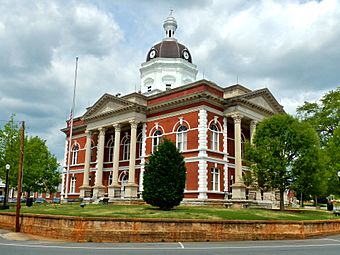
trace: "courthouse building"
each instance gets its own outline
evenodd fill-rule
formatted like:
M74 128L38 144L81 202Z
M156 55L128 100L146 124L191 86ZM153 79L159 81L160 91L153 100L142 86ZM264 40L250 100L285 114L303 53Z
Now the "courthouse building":
M146 163L161 141L162 137L166 137L174 142L185 158L187 174L184 198L199 201L206 200L225 199L246 200L246 187L242 177L249 169L242 163L244 142L252 139L257 123L267 116L284 112L282 107L267 88L252 90L238 84L227 86L221 86L207 80L196 80L197 68L189 50L185 45L179 43L175 37L177 21L171 15L164 20L165 38L159 43L152 46L140 68L141 92L119 96L105 93L91 107L87 108L84 114L74 119L72 142L69 140L69 127L61 130L66 134L65 149L65 164L70 163L69 171L64 166L62 188L62 197L67 198L102 197L107 196L111 199L139 199L143 190L143 175ZM68 158L68 142L71 142L70 160Z

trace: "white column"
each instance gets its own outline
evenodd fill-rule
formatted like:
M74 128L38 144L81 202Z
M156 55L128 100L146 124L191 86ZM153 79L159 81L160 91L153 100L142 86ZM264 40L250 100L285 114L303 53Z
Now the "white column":
M138 186L135 182L135 171L136 151L136 144L137 128L138 122L134 120L133 120L129 122L131 127L130 144L130 149L129 170L129 176L128 183L126 186L125 197L130 198L136 198L137 196L137 190Z
M254 137L256 130L257 121L253 120L250 123L250 143L253 144ZM257 195L258 197L261 193L261 191L260 190L256 190L253 186L250 186L249 189L250 190L254 192L255 196L253 199L257 200ZM260 196L259 199L261 199Z
M233 199L245 199L245 188L242 176L242 162L241 141L241 120L243 116L237 113L232 115L232 117L234 120L234 132L235 154L235 182L232 188L232 193Z
M97 149L97 168L95 181L95 185L93 191L93 196L96 197L100 197L104 195L103 176L103 167L105 139L105 128L99 128L98 146Z
M146 148L146 130L147 126L146 123L143 123L142 126L142 142L141 146L142 146L141 154L140 171L139 185L139 189L142 193L143 189L143 178L145 167Z
M208 177L207 162L207 146L208 140L207 131L207 111L203 109L201 109L198 114L198 147L199 153L198 174L198 191L199 193L198 198L201 199L207 199L207 187L208 183L207 181Z
M65 170L63 170L62 177L62 181L61 186L62 184L61 189L61 200L64 200L65 190L66 174L66 172L64 173Z
M112 197L120 197L120 187L121 187L118 182L119 170L119 165L120 145L120 136L121 128L120 124L116 124L112 126L115 128L114 153L113 163L112 176L112 183L109 187L109 196Z
M257 121L253 120L250 122L250 141L252 145L253 143L253 141L256 130Z
M224 165L224 191L226 195L229 189L228 168L228 144L227 121L227 117L224 117L223 120L223 147L224 159L223 157ZM226 196L225 198L227 198Z
M120 135L121 129L120 124L116 124L115 126L114 124L115 134L114 152L114 156L113 173L113 182L114 184L118 184L119 163L120 149Z
M80 188L80 197L82 198L86 197L85 196L86 191L90 191L89 182L89 175L91 156L91 131L86 130L85 132L86 136L86 142L85 161L83 177L83 183L81 187Z

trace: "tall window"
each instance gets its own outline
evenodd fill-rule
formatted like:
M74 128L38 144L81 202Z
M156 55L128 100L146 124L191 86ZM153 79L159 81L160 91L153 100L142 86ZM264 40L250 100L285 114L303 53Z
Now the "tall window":
M212 179L211 177L212 187L212 191L219 191L220 189L220 185L219 181L220 183L219 173L219 169L215 168L212 168L211 171L211 175Z
M74 165L78 163L79 146L78 144L75 144L72 149L72 160L71 164Z
M93 141L91 143L91 162L96 162L96 147Z
M108 141L107 145L108 151L108 160L109 162L113 162L114 146L114 139L112 138Z
M142 154L142 134L140 133L137 138L137 148L138 152L137 154L138 158L141 158Z
M122 143L123 147L123 160L129 160L130 156L130 137L126 136L123 139Z
M244 159L245 153L245 141L246 141L245 137L243 133L241 133L241 158Z
M161 140L162 134L163 133L159 130L156 130L153 135L152 142L152 152L157 151L159 145Z
M70 193L75 193L76 187L76 178L77 177L73 176L71 178Z
M212 150L218 151L219 149L218 143L219 141L219 132L217 126L214 124L213 123L210 127L210 146Z
M108 185L111 185L112 183L112 175L113 177L112 172L110 172L110 174L108 176Z
M185 151L187 148L187 130L186 126L182 125L177 130L176 144L178 149L181 151Z

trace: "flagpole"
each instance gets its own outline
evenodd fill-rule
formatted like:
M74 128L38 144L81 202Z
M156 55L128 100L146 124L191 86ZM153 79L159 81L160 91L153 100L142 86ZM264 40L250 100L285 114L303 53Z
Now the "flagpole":
M64 197L67 199L68 198L69 188L69 181L71 158L72 141L73 129L73 121L75 105L76 91L77 76L78 66L78 57L76 57L75 73L74 78L74 84L73 97L70 120L68 121L70 122L69 129L70 130L69 135L68 151L67 164L67 168L66 181Z

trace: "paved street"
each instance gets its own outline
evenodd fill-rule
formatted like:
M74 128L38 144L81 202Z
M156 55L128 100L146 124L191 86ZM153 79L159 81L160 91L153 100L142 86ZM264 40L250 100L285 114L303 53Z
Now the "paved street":
M0 230L0 255L10 255L14 254L19 255L35 255L46 254L50 255L81 254L115 255L128 254L146 254L150 255L157 254L167 255L178 254L198 254L207 255L212 254L216 255L223 254L264 255L269 254L282 255L286 254L317 255L323 254L328 255L338 255L340 248L340 235L335 236L304 240L263 241L235 241L215 243L208 242L204 243L144 243L74 243L46 240L34 240L34 237L20 234L10 233L6 231Z

